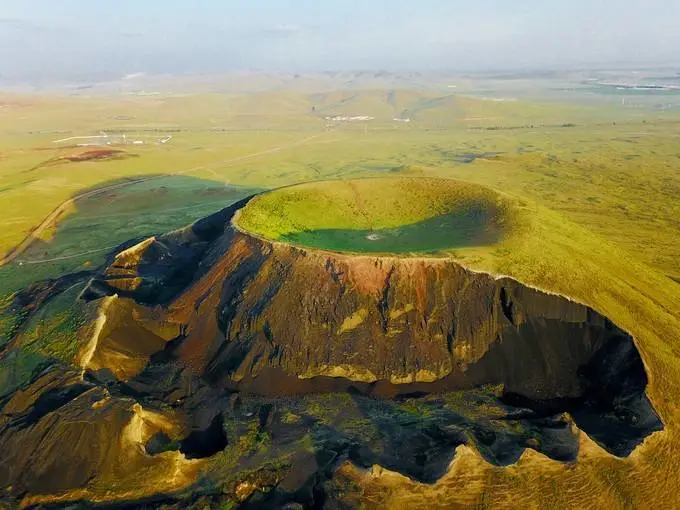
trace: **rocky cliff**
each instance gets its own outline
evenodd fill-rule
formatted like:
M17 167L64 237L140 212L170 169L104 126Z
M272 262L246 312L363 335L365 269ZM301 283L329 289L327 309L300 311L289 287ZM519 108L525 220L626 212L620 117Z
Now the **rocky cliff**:
M102 278L93 281L86 295L91 298L107 294L121 297L108 315L122 314L126 317L99 339L98 352L106 348L114 361L116 338L125 336L131 343L117 348L137 352L158 351L171 339L171 355L214 384L245 389L269 374L283 383L274 391L299 391L320 378L337 378L352 383L375 383L406 388L457 389L488 384L502 384L506 392L532 399L572 398L582 396L592 382L583 370L598 354L614 345L629 345L635 353L633 338L594 310L564 297L530 288L514 280L469 270L454 261L440 258L405 258L349 255L310 250L260 239L238 230L231 219L236 206L191 228L148 240L119 254ZM107 368L104 355L98 368ZM118 370L117 360L108 369ZM117 333L123 327L128 335Z
M645 394L647 376L633 338L595 310L567 298L529 287L512 279L472 271L450 259L343 255L268 241L239 230L235 218L244 201L177 232L156 236L123 250L91 280L80 297L100 310L76 361L82 370L51 368L3 403L0 436L8 462L0 466L0 488L25 501L90 499L130 501L130 494L182 499L181 487L189 487L191 497L229 480L241 481L221 490L245 505L275 507L294 501L316 505L322 485L340 463L350 461L365 468L378 464L425 482L434 482L445 473L458 445L473 444L487 461L503 466L515 462L527 447L560 461L576 461L579 445L576 425L612 455L625 456L662 425ZM151 483L133 490L117 481L142 474ZM205 470L198 486L197 469ZM109 487L103 496L96 488Z

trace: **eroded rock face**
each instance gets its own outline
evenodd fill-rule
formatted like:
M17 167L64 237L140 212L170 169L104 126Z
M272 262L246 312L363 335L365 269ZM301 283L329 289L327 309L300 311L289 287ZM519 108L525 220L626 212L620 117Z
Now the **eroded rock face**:
M506 391L532 399L576 398L582 396L591 382L580 370L602 349L613 342L633 343L632 337L595 311L569 299L524 286L515 280L473 272L450 260L356 256L306 250L262 240L236 230L229 221L236 207L204 221L198 232L181 231L145 242L119 255L101 279L93 281L90 293L114 293L148 305L128 318L121 327L130 328L135 321L144 345L153 344L147 337L158 337L163 346L170 338L159 330L179 332L172 347L174 355L214 384L246 387L251 380L269 373L302 380L329 377L360 383L388 382L395 386L427 382L440 389L455 389L488 384L503 384ZM123 299L118 307L128 306Z
M83 371L61 365L50 368L24 388L0 402L0 436L6 461L0 464L0 490L29 503L66 493L71 500L92 499L91 487L113 484L123 492L105 496L124 500L177 491L194 483L198 467L218 457L207 475L220 487L224 479L235 480L231 496L247 506L274 508L290 503L316 504L324 483L345 460L366 468L377 464L430 484L445 474L458 446L473 445L485 460L497 465L511 465L529 447L557 461L575 462L579 448L579 428L611 454L625 456L662 425L646 395L647 375L632 337L593 309L565 298L528 287L514 280L474 272L450 260L341 255L267 242L236 229L230 221L243 202L185 228L123 249L90 283L81 296L100 305L91 340L78 358ZM137 493L119 484L123 471ZM138 472L151 482L136 486ZM210 484L190 488L197 495ZM181 501L187 495L175 494L170 502Z
M41 502L46 495L64 494L76 500L91 494L89 486L93 480L112 482L131 483L127 473L145 470L150 474L149 482L158 484L158 490L173 490L190 480L177 476L177 480L155 479L160 471L174 470L180 474L191 462L174 452L162 458L155 459L143 454L139 446L156 432L181 433L178 425L170 418L159 413L149 412L133 399L113 395L104 387L82 379L79 373L57 366L46 368L36 380L4 402L0 416L0 441L3 446L3 461L0 465L0 485L3 489L3 496L29 497L28 501ZM140 492L136 486L133 491Z
M547 416L567 412L597 441L616 455L627 455L648 434L662 427L646 396L647 375L632 337L593 309L565 297L534 289L511 279L472 271L451 260L347 255L306 249L260 239L236 229L233 219L242 202L200 222L196 226L147 241L119 255L101 278L94 280L85 296L121 295L117 309L139 307L124 322L125 336L112 329L99 345L130 352L137 338L150 345L149 334L166 345L162 355L165 362L177 363L214 387L274 397L316 393L347 392L386 397L435 394L487 385L501 385L504 400ZM110 343L110 337L127 338L130 345ZM106 368L106 356L98 357L99 367ZM116 357L114 353L109 369L115 372ZM142 366L149 356L141 356L136 365Z

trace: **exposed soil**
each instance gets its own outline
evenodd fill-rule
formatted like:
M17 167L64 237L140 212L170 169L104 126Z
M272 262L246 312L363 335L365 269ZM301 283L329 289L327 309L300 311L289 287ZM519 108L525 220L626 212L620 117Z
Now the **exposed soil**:
M77 154L63 156L57 159L61 161L66 160L70 162L81 162L95 160L118 160L133 157L138 157L138 155L129 153L123 150L117 149L97 149L95 150L90 150Z
M50 167L67 163L76 163L90 161L121 160L140 156L136 154L132 154L120 149L95 149L63 156L54 157L40 163L24 171L24 173L29 173L46 167Z

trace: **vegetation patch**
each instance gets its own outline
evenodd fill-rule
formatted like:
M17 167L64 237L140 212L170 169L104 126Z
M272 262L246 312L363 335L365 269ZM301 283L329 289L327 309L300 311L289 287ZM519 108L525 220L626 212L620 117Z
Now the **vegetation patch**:
M515 218L511 201L490 189L480 186L453 180L418 178L384 178L317 182L281 189L258 196L241 211L236 221L241 228L266 238L322 249L338 251L380 253L412 253L437 252L449 249L497 244L512 228Z
M84 282L74 286L49 301L28 321L19 337L17 342L26 352L60 360L71 364L81 345L78 332L94 318L82 308L86 305L77 300L77 296L84 286Z
M10 350L4 357L0 358L0 401L1 401L34 379L36 375L52 363L46 357L19 348Z

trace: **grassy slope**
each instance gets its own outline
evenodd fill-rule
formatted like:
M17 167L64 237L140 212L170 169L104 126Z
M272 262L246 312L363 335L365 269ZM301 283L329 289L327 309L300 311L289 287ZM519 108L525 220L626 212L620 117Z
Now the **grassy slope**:
M382 176L388 169L399 168L403 173L463 179L491 186L527 201L535 235L509 238L502 247L465 255L470 266L509 274L526 282L568 295L594 306L635 335L650 373L650 396L668 428L651 438L627 460L612 459L585 439L582 460L568 467L529 452L515 468L493 469L472 454L461 453L451 473L436 486L417 485L400 478L376 478L370 491L392 508L445 507L454 503L559 508L577 505L604 508L653 508L677 506L680 456L673 447L680 441L678 428L680 388L680 285L666 275L680 277L680 177L676 136L680 121L666 113L637 109L575 110L512 103L504 104L466 100L447 112L444 104L424 112L409 125L397 125L378 118L365 133L363 126L347 125L323 133L323 122L309 116L304 106L313 102L275 95L267 98L187 97L118 100L8 98L17 105L0 110L0 206L4 221L0 249L8 249L63 199L78 190L124 176L164 172L209 165L190 174L223 185L224 181L251 186L271 187L320 178ZM35 151L61 135L41 134L36 131L56 129L92 131L120 124L130 127L151 125L184 127L173 144L140 148L134 160L73 164L25 173L56 151ZM102 217L104 210L125 196L97 199L98 208L77 210L62 223L64 230L25 258L46 258L85 246L77 231L89 236L86 247L107 246L113 230L121 239L152 224L156 199L143 201L142 215L111 216L106 228L88 228L88 218ZM23 281L82 267L85 261L75 258L59 264L3 267L2 281ZM385 100L372 93L358 96L358 108L338 113L371 114L372 105ZM321 135L305 143L224 164L220 161L290 144L313 135ZM459 164L461 153L503 152L497 158ZM198 206L206 200L189 185L183 195L179 186L177 199ZM410 99L388 110L380 102L375 109L383 115L402 108ZM113 121L112 114L134 114L134 121ZM156 229L188 219L189 215L172 218ZM206 126L227 126L230 131L206 131ZM151 180L147 196L158 196ZM540 127L571 123L576 127ZM75 230L67 228L69 220L77 222ZM464 120L484 116L488 120Z
M678 504L676 485L680 460L675 448L680 435L678 420L680 416L676 397L680 392L680 338L680 294L675 283L580 227L547 209L535 207L535 234L509 243L490 257L467 261L472 267L511 275L525 282L571 296L596 308L633 334L647 366L650 377L649 395L666 426L665 432L651 437L628 459L614 459L584 437L579 463L569 466L550 461L534 452L527 452L517 466L509 469L492 468L474 454L461 453L450 474L433 487L414 484L401 479L384 480L385 486L371 488L382 495L386 506L392 508L444 508L448 505L477 503L484 507L572 508L581 505L593 508L644 508L673 507ZM475 487L471 491L461 491L461 487Z
M451 213L457 213L463 216L474 209L483 208L493 215L502 204L500 196L488 189L459 181L417 178L400 178L396 179L375 178L346 181L334 180L285 188L261 195L252 200L239 214L239 225L245 229L265 237L276 240L288 234L311 230L328 229L376 229L394 228Z

